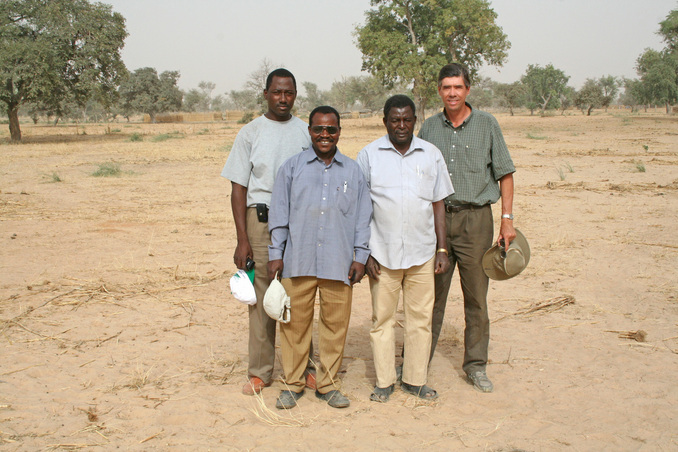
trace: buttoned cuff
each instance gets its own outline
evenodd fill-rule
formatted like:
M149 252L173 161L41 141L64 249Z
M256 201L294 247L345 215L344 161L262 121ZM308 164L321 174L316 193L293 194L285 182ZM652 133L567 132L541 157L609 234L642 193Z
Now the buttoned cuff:
M271 245L268 246L269 256L269 261L275 260L279 260L283 258L283 253L285 252L281 249L275 248Z
M355 252L355 257L354 259L355 261L364 265L366 264L366 262L370 255L370 252L366 250L362 249L356 249Z

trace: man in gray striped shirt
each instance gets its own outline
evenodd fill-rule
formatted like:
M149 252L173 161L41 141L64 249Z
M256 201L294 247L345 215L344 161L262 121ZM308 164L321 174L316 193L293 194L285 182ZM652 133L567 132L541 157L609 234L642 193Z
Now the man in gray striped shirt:
M435 277L436 295L433 311L431 357L434 353L442 326L447 299L455 264L459 269L465 309L465 351L463 367L469 382L482 392L492 392L493 386L486 373L489 339L489 319L487 307L487 296L489 281L482 268L482 256L492 245L494 225L490 205L502 199L502 219L497 241L507 248L516 235L513 225L513 175L515 169L498 123L492 115L472 108L465 100L470 91L470 79L468 71L464 66L454 63L442 67L438 79L438 93L444 104L443 111L426 120L418 136L434 144L441 150L456 192L445 199L446 221L446 247L449 252L450 270Z

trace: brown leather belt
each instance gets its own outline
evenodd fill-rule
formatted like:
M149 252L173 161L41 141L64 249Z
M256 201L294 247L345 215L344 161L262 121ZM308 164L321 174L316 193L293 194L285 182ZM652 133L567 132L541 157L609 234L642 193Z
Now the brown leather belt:
M486 206L478 206L470 204L463 204L459 205L445 205L445 211L448 213L454 213L469 209L479 209Z

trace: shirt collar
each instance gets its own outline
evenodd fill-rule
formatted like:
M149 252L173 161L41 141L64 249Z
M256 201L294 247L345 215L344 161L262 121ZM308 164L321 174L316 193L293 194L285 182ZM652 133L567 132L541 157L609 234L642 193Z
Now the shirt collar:
M324 165L324 162L318 158L314 150L311 145L311 147L306 148L301 152L305 153L304 159L307 163L311 163L315 160L321 161ZM343 166L346 158L340 151L338 147L331 163L336 162Z
M468 106L471 111L470 115L464 120L460 126L456 128L460 128L466 126L473 116L474 112L474 110L471 105L467 102L465 102L465 105ZM453 124L452 123L446 116L444 108L442 109L441 115L443 122L453 128L455 128Z
M400 154L400 153L395 147L390 140L388 133L379 139L378 149L383 150L392 150ZM405 153L401 155L405 156L412 152L419 150L423 150L423 148L419 141L421 140L415 135L413 135L413 138L408 149Z

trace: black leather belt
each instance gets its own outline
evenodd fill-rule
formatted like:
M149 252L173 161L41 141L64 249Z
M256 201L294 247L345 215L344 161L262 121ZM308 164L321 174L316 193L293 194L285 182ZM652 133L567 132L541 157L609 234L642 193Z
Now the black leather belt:
M462 204L460 205L445 205L445 211L448 213L455 213L463 210L472 209L478 209L486 206L488 205L482 206L478 206L470 204Z

